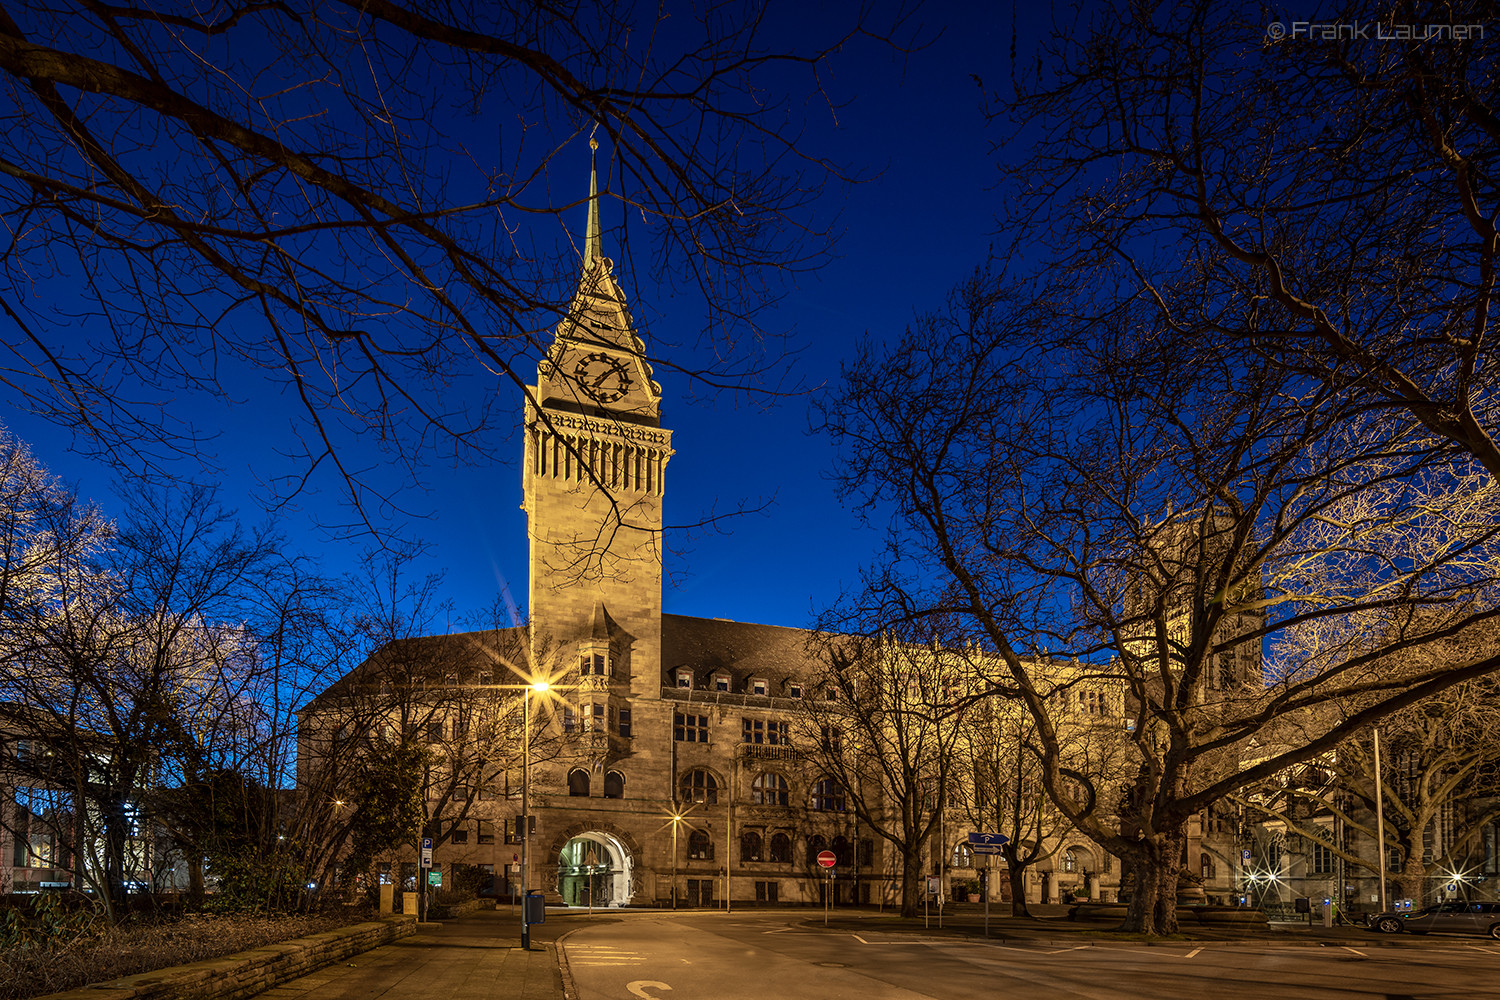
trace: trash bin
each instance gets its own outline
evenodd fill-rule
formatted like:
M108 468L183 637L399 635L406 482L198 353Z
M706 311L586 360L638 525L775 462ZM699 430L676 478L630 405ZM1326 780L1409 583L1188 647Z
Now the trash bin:
M543 894L536 890L531 890L524 898L524 921L527 925L544 923L545 919L545 899Z

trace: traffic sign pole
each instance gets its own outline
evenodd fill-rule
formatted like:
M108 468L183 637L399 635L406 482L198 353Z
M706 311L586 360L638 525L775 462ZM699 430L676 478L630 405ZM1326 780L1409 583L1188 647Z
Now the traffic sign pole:
M819 853L816 858L817 863L827 871L828 879L825 891L825 927L827 926L833 888L834 865L836 864L836 855L831 851L826 850Z

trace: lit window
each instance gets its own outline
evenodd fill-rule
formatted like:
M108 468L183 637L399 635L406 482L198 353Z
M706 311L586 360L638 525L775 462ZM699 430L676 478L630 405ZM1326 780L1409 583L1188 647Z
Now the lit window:
M717 804L717 781L711 773L702 769L694 769L683 777L680 786L680 798L682 802L700 804Z
M1074 850L1070 849L1064 851L1062 860L1063 870L1066 873L1074 873L1077 869L1077 859Z
M951 867L956 868L973 868L973 853L971 847L966 843L959 843L954 848Z

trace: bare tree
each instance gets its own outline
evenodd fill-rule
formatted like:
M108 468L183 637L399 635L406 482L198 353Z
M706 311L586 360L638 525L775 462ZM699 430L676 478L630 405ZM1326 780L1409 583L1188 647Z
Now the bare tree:
M0 19L5 148L0 157L0 208L8 222L3 307L17 330L6 380L19 399L80 433L80 442L136 471L206 446L202 429L165 405L183 390L232 402L269 380L301 402L300 460L277 485L282 497L299 491L310 475L333 475L366 524L379 500L344 450L356 435L374 436L408 472L434 452L471 458L491 455L495 382L524 389L546 333L567 310L581 249L567 246L583 222L588 139L597 136L607 157L601 194L628 209L608 243L634 261L637 280L669 281L701 299L720 361L689 373L709 387L747 387L774 370L747 321L785 273L815 266L827 254L832 230L814 209L820 188L845 177L806 144L800 109L839 101L822 93L824 65L840 47L884 32L855 15L844 30L784 52L765 38L764 11L756 1L693 11L614 3L554 9L524 3L399 5L391 2L235 4L199 13L146 4L54 4L42 0L9 7ZM814 103L783 99L781 86L801 77ZM82 312L90 341L61 341Z
M868 348L847 368L841 390L822 405L823 424L843 450L840 480L847 495L891 521L886 557L866 573L864 589L837 608L835 622L867 631L942 620L946 634L988 650L993 689L1017 696L1034 724L1043 785L1069 822L1131 867L1137 875L1127 926L1150 934L1172 931L1186 820L1233 790L1328 750L1372 721L1500 666L1490 649L1463 663L1432 662L1396 679L1378 667L1384 658L1466 634L1495 615L1494 485L1472 461L1434 448L1427 432L1267 364L1246 363L1219 339L1186 337L1126 309L1110 324L1053 331L1051 311L1015 305L1021 299L982 273L960 290L949 315L933 317L885 349ZM1133 775L1123 788L1069 766L1053 698L1061 679L1052 662L1078 659L1077 690L1122 691ZM1269 756L1252 752L1252 741L1291 719L1305 723L1309 740ZM1299 642L1278 642L1323 624L1344 636L1382 634L1387 644L1327 643L1310 656ZM1361 710L1315 728L1320 706L1369 698Z
M793 742L819 772L809 805L814 816L851 808L872 834L884 841L900 865L902 915L917 914L925 891L925 876L934 842L939 865L946 849L938 837L959 767L956 754L964 724L962 708L969 675L962 654L889 631L867 639L850 634L822 636L815 640L828 667L813 684Z

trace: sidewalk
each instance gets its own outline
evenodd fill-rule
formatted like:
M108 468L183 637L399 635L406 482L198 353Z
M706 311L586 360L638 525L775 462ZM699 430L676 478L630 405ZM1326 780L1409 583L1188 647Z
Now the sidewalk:
M381 996L440 997L444 1000L492 1000L499 995L511 1000L562 1000L564 994L558 966L555 937L568 926L549 923L532 927L531 951L520 950L518 914L513 908L503 907L493 911L479 911L450 921L420 924L417 934L373 950L259 994L263 1000L368 1000Z

